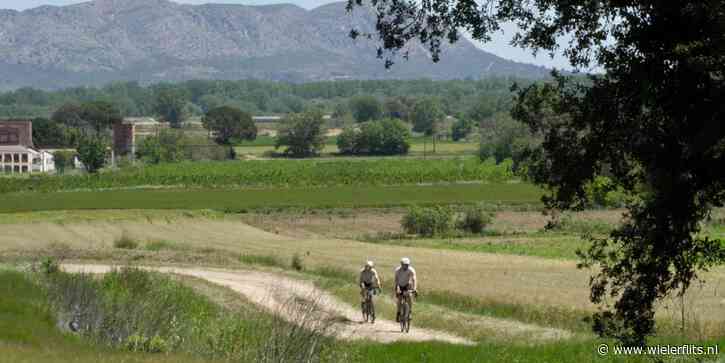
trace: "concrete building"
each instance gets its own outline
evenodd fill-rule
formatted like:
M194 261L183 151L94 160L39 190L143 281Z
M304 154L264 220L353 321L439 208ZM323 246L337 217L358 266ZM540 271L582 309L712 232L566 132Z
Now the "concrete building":
M136 152L137 147L144 138L150 136L157 136L160 131L170 127L168 123L156 121L154 118L146 117L140 117L136 118L124 118L122 122L117 123L113 125L113 151L117 156L128 155L134 156Z
M51 172L55 171L55 166L53 158L53 154L47 151L34 149L32 138L32 122L25 120L10 120L8 121L0 121L0 174L20 174L38 172Z

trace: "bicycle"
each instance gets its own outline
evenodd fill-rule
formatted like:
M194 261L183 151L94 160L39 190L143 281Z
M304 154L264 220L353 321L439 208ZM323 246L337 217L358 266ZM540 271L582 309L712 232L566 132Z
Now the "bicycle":
M365 292L365 298L361 305L364 322L368 322L373 323L375 322L375 309L374 305L373 298L376 293L376 288L367 288Z
M399 319L402 333L408 333L410 329L411 316L412 310L412 296L410 295L415 295L417 293L415 291L405 290L401 295L401 301L400 306Z

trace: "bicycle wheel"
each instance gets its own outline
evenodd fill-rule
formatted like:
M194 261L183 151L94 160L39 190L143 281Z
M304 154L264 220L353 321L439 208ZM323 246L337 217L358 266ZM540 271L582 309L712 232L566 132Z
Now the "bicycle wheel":
M376 318L374 303L372 299L371 297L368 308L368 313L370 320L371 323L374 323Z
M365 301L364 300L361 304L361 308L363 320L365 322L369 321L368 320L368 311L367 302Z
M409 322L408 315L409 310L409 306L407 302L405 301L401 304L400 319L401 332L404 333L408 331L408 327L407 326Z

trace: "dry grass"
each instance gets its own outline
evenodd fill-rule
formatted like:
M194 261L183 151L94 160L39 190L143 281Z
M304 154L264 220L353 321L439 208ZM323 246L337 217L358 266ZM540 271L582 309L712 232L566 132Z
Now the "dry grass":
M299 238L330 237L330 238L357 239L361 236L401 232L400 222L406 211L397 207L390 209L375 209L363 210L346 213L324 212L316 214L284 213L269 214L253 213L241 215L241 219L246 223L267 231ZM537 211L500 211L495 213L495 217L486 230L499 234L529 233L541 231L546 225L550 218ZM577 221L597 221L615 225L621 220L623 210L602 210L572 213L572 220Z
M232 219L214 220L191 218L174 220L170 222L152 221L89 222L60 224L52 223L39 223L3 225L4 232L0 237L0 251L36 250L48 247L52 242L66 244L69 248L96 251L98 259L118 258L110 252L112 241L125 231L134 238L141 240L172 240L189 247L191 251L165 251L161 253L145 251L128 251L128 258L179 258L186 264L227 263L235 259L228 254L275 255L283 261L290 261L295 252L303 256L306 268L314 269L326 266L338 267L353 273L362 262L369 259L375 260L387 288L391 283L392 272L401 256L410 256L418 270L421 291L428 289L450 291L491 301L512 304L566 307L579 310L590 310L594 308L588 301L588 272L576 269L576 261L554 260L522 256L503 255L365 243L342 239L315 237L294 238L261 230ZM725 323L725 301L720 290L725 286L725 269L718 268L703 275L709 282L696 292L692 292L688 303L689 321L698 323L706 333Z

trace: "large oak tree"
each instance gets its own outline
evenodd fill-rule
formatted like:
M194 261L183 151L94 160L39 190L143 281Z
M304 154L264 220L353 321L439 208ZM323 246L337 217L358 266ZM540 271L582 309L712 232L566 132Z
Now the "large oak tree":
M725 191L725 2L721 0L422 0L370 0L377 14L376 35L382 43L378 53L390 67L398 54L405 55L407 47L418 42L429 49L435 61L439 59L444 41L456 42L464 30L483 42L505 22L514 22L521 28L513 43L536 51L563 52L579 70L598 65L604 72L583 84L571 78L556 76L556 82L521 89L513 115L543 137L543 148L534 154L536 162L532 170L535 181L551 188L545 201L549 206L562 209L581 207L585 198L584 185L606 172L617 186L633 197L624 223L607 238L594 240L592 248L583 253L583 266L596 267L591 283L591 300L605 308L594 316L594 330L605 336L614 336L629 344L646 344L646 337L654 332L655 301L675 292L683 293L698 276L698 272L725 260L722 243L700 235L700 224L715 206L723 206ZM363 0L350 0L350 11ZM558 41L568 34L570 42L560 45ZM611 296L613 305L603 303ZM361 34L353 29L353 38Z

